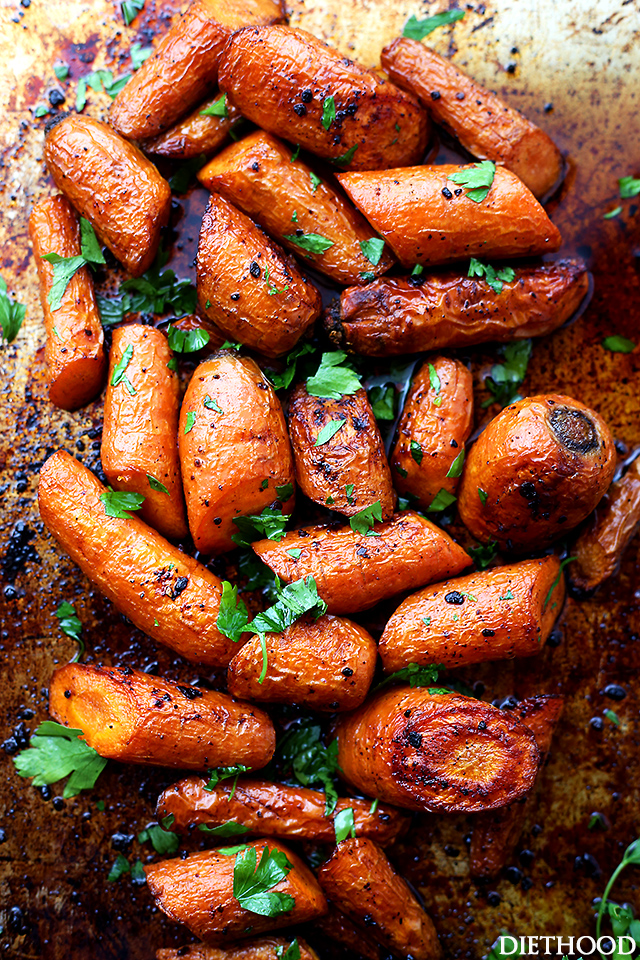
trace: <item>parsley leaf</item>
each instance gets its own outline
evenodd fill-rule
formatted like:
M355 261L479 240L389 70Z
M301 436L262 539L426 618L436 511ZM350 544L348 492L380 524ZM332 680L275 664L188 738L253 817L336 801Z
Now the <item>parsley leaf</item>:
M474 202L480 202L485 199L491 188L495 176L496 166L494 162L487 160L483 160L465 169L462 169L448 177L450 181L467 188L466 197Z
M222 766L217 768L209 769L208 772L209 779L204 789L210 792L214 789L217 784L225 779L234 778L234 783L228 799L230 800L235 792L237 780L240 774L250 771L251 767L241 764L237 764L230 766Z
M376 691L396 682L408 683L410 687L417 687L430 686L438 681L439 674L444 668L442 664L431 664L423 666L413 662L405 667L390 674L375 687Z
M310 253L317 254L321 254L334 245L334 242L321 235L313 233L299 235L295 233L294 234L284 235L284 239L288 240L295 245Z
M168 331L168 340L169 346L174 352L183 353L190 353L195 352L203 348L210 341L210 334L205 330L200 328L192 330L183 330L172 324L169 324Z
M637 179L631 176L626 176L619 179L619 189L620 197L624 199L632 198L640 194L640 179Z
M254 633L281 632L291 625L302 616L307 613L312 613L316 620L326 612L327 604L318 596L316 583L312 575L306 578L294 581L286 585L279 593L279 598L275 604L256 616L249 625L249 630Z
M120 853L117 857L112 866L107 877L107 882L114 882L120 879L124 875L130 872L130 865L126 857L125 857Z
M326 443L346 424L346 419L331 420L320 430L315 445L316 447Z
M514 937L505 930L501 930L500 935L492 945L490 952L486 956L485 960L501 960L508 957L514 959L523 956L522 952L517 944L518 938ZM513 952L512 943L516 941L516 952ZM505 938L509 938L510 944L507 946Z
M124 317L130 308L129 299L127 295L122 298L113 299L105 298L98 294L96 298L101 320L103 326L108 326L120 322Z
M550 587L543 605L543 613L546 608L554 591L560 582L564 568L571 562L578 558L575 556L571 556L562 560L556 577Z
M488 497L488 493L483 489L479 487L478 488L478 495L482 505L485 505L487 501Z
M179 839L176 834L165 830L158 824L151 824L137 835L137 839L140 844L150 841L156 853L163 855L171 855L177 852L179 845Z
M124 21L127 26L131 24L136 15L144 8L145 0L124 0L126 1L121 3L121 8Z
M265 273L264 278L267 288L267 292L269 296L272 296L284 293L289 289L289 284L286 284L280 291L270 280L270 275L268 266L265 266Z
M104 505L105 509L105 514L110 517L125 519L132 519L132 515L127 511L140 509L145 499L142 495L135 493L120 491L113 491L110 487L105 493L101 494L99 498Z
M130 343L126 348L121 358L115 367L110 382L110 386L117 386L122 382L130 395L135 395L136 391L126 375L126 371L132 359L134 348Z
M481 545L477 547L471 547L467 548L467 552L472 558L476 566L482 570L487 569L497 554L497 541L491 540L485 545Z
M427 509L427 513L441 512L445 510L455 502L457 498L452 494L441 488L437 495L436 495Z
M495 293L500 294L503 287L503 282L512 282L515 278L515 271L510 267L504 267L497 270L489 264L483 264L480 260L471 257L468 273L468 277L472 277L476 276L485 278L487 283Z
M309 343L305 343L296 347L289 353L285 359L286 366L283 372L269 375L275 390L279 390L288 388L293 380L296 371L298 360L307 355L316 352L316 347Z
M2 330L2 338L7 344L13 342L17 336L23 322L26 311L26 306L10 298L7 292L7 284L1 276L0 278L0 326Z
M78 650L70 662L77 662L85 651L85 646L84 642L81 638L82 624L76 614L75 608L67 601L63 601L59 606L55 613L60 622L59 624L63 633L78 643Z
M76 90L76 111L81 112L85 107L87 100L87 88L89 87L95 92L99 93L103 91L109 96L114 99L118 94L126 85L131 77L130 73L115 79L111 70L99 69L101 70L93 71L79 79Z
M532 343L530 339L514 341L502 347L501 351L504 358L504 363L494 365L484 381L492 396L481 404L484 409L496 401L504 408L518 398L518 389L525 378L529 360L532 353Z
M338 744L336 739L327 747L323 744L321 727L308 719L301 722L297 728L287 734L278 747L278 751L286 770L290 770L295 780L303 786L323 786L326 795L325 815L330 816L334 811L338 800L335 783L339 768L337 760Z
M54 65L53 70L56 77L60 82L67 79L69 75L69 68L68 64L64 63L59 63Z
M215 399L213 399L208 395L206 395L203 401L203 405L208 409L212 410L221 414L225 413L220 407ZM268 480L267 483L264 487L261 487L261 489L265 489L268 484Z
M218 631L236 643L247 629L249 620L247 607L244 601L238 599L238 587L225 580L222 584L222 592L216 624Z
M342 351L324 353L315 375L307 379L306 386L309 395L324 398L339 399L344 395L354 394L362 387L359 376L349 367L342 365L347 355Z
M322 180L314 173L310 171L310 177L312 185L312 192L315 193L319 186L322 185Z
M428 363L430 387L435 391L436 397L433 403L437 406L441 406L442 401L441 397L438 401L441 390L441 381L433 363Z
M286 551L287 554L296 560L300 558L302 550L297 548L293 548Z
M380 536L373 531L373 523L382 521L382 512L381 503L379 500L360 511L351 517L349 522L352 529L357 533L367 536Z
M287 948L282 945L276 946L276 960L301 960L301 954L299 944L296 937Z
M614 218L618 216L623 210L622 206L617 206L603 215L603 219L609 220Z
M360 241L360 247L363 254L374 266L378 265L382 256L385 241L378 238L372 238L365 241Z
M377 420L389 421L393 421L395 417L395 411L396 391L393 384L389 384L385 386L376 386L372 387L369 393L369 398L373 413Z
M463 448L452 463L446 475L447 478L457 478L461 476L465 457L465 451Z
M353 808L345 808L335 815L334 822L335 839L338 844L349 837L356 838L356 833Z
M628 354L632 352L636 346L634 342L620 335L612 335L605 338L602 342L603 347L611 352Z
M58 782L71 774L63 792L64 799L76 796L81 790L92 789L108 761L100 755L83 740L77 739L84 734L80 729L68 728L51 721L43 721L31 737L30 746L12 759L20 776L33 778L32 785L38 787Z
M153 52L153 46L142 47L141 43L137 42L130 46L130 56L132 63L133 70L137 71L148 58L152 56Z
M288 482L283 485L276 486L276 494L278 499L280 503L285 504L292 496L294 491L293 484Z
M338 165L345 165L351 162L357 149L358 149L359 144L355 144L344 154L336 158L331 159L331 163Z
M167 487L160 481L152 475L147 474L146 476L150 486L153 490L169 495L169 491Z
M80 268L86 265L105 264L105 260L94 230L89 221L81 216L80 221L81 247L81 254L73 257L63 257L53 252L44 255L43 259L53 264L53 282L47 298L52 311L59 309L64 294L71 279Z
M291 911L295 905L295 899L290 895L274 891L273 887L285 879L293 866L282 851L275 849L271 851L265 846L259 863L257 863L257 853L255 847L246 847L237 853L234 868L233 893L242 908L262 916L274 917Z
M332 123L335 119L336 115L335 101L333 96L327 96L323 103L323 111L321 121L323 127L328 131Z
M186 417L186 421L184 431L184 435L187 435L193 428L196 422L196 415L194 411L188 411Z
M611 722L616 726L620 726L620 720L617 714L612 710L607 708L603 711L603 715Z
M167 269L160 273L168 259L168 254L163 250L159 250L156 260L151 268L140 278L130 278L122 283L119 292L128 294L127 310L131 312L162 314L170 310L178 317L194 313L197 299L196 288L187 280L178 280L173 270Z
M234 821L227 821L215 827L211 827L205 824L199 824L197 829L209 836L215 836L225 838L233 836L238 836L250 832L248 828Z
M236 516L233 521L240 531L232 536L232 541L242 547L247 547L255 540L265 538L279 542L284 537L286 525L290 518L290 514L283 514L279 507L268 506L258 515Z
M404 27L402 36L416 40L421 40L439 27L453 23L463 18L465 14L465 10L460 10L452 9L436 14L423 20L419 20L413 15L409 18Z
M419 465L421 464L423 457L423 451L420 443L411 439L410 444L410 451L412 459Z
M224 118L228 118L228 109L227 105L226 94L223 94L211 104L204 109L200 111L200 115L209 116L215 116Z
M203 153L184 162L169 179L169 184L171 189L174 193L181 194L186 193L196 174L206 162L206 157Z

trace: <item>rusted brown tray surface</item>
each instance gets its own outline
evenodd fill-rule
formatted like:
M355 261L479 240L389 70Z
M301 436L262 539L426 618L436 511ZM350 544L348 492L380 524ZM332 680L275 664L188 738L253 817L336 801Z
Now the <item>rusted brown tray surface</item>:
M46 714L48 682L53 666L70 658L73 645L60 634L54 611L64 598L77 605L91 659L142 666L194 683L198 670L161 650L126 623L52 544L39 519L35 497L38 468L49 453L63 446L92 467L99 461L101 402L70 416L48 405L43 379L43 327L26 234L27 216L34 201L52 190L42 164L43 120L34 120L33 110L57 84L52 70L56 58L71 64L71 80L62 86L72 104L77 77L103 65L124 73L130 44L166 29L176 5L148 3L131 28L124 28L118 4L97 0L35 0L23 6L11 0L0 11L0 94L4 108L0 126L3 240L1 273L28 309L19 340L0 355L0 558L3 574L0 611L3 670L1 739L14 737L20 743ZM538 780L536 805L513 863L522 873L486 886L469 878L466 841L472 818L418 817L408 838L391 852L395 863L422 893L449 957L481 957L502 927L517 935L592 934L592 904L627 844L638 835L638 721L637 670L640 663L638 540L625 555L620 574L588 602L569 600L554 642L537 659L483 666L468 676L485 684L489 698L561 691L569 699L546 767ZM640 218L637 201L623 201L624 215L607 222L602 215L617 205L617 177L640 174L640 115L637 88L639 10L636 2L503 0L468 4L465 20L431 35L429 42L541 124L567 153L569 169L565 184L548 208L566 240L561 254L580 252L594 273L595 293L586 313L573 325L536 344L522 393L562 391L602 412L618 443L621 460L640 445L640 354L609 354L600 340L611 332L640 340ZM116 855L113 834L135 834L151 820L158 790L173 777L161 772L111 763L92 792L71 800L49 799L15 775L10 757L4 753L0 803L0 951L12 958L95 960L153 958L156 946L187 943L193 938L157 913L145 888L124 880L108 885L106 874ZM369 65L377 65L381 47L399 33L409 14L424 16L443 6L414 0L296 0L291 19ZM179 198L184 214L178 263L189 276L203 197ZM614 891L614 900L638 901L638 868L630 868ZM620 728L605 720L602 732L589 724L609 706L620 716ZM89 114L101 116L109 100L90 92ZM593 811L603 813L610 825L607 831L587 829ZM627 697L615 702L602 692L609 683L623 686ZM496 352L474 354L477 377ZM134 840L130 856L149 856Z

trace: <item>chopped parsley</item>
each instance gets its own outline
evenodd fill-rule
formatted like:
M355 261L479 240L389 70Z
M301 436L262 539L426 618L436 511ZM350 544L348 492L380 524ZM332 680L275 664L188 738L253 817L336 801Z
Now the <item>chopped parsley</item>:
M332 123L335 119L336 115L335 101L333 96L328 96L323 103L323 111L321 121L323 127L328 131Z
M145 0L124 0L126 1L121 3L121 8L124 21L127 26L131 24L136 15L145 7Z
M323 353L319 367L315 374L307 379L306 386L309 395L324 398L339 399L343 396L355 394L362 386L359 377L351 368L343 364L347 354L341 351Z
M422 40L436 29L442 26L454 23L463 18L465 14L464 10L453 9L438 13L423 20L419 20L413 15L407 20L401 36L416 40Z
M312 185L312 192L315 193L319 186L322 185L322 180L314 173L310 171L310 177Z
M286 949L283 944L276 947L276 960L301 960L301 954L299 944L296 937Z
M504 282L512 282L515 278L515 270L511 267L503 267L496 270L492 265L483 263L479 260L471 257L467 277L484 277L487 283L495 293L500 294L502 290Z
M215 827L211 827L205 824L199 824L197 829L209 836L213 836L225 838L233 836L238 836L249 832L248 828L234 821L228 821Z
M200 328L192 330L183 330L173 324L169 324L168 331L168 340L169 346L174 352L181 353L190 353L195 352L203 348L210 340L210 334L205 330Z
M455 502L457 498L452 494L442 488L441 488L437 495L436 495L427 509L427 513L441 512L445 510Z
M203 401L203 404L206 408L214 411L223 415L224 411L220 407L215 399L211 398L207 393ZM266 483L261 489L266 489L266 486L268 486L268 479Z
M169 495L169 491L167 487L160 481L152 475L147 474L146 476L150 486L154 491Z
M200 111L200 115L209 116L214 116L224 118L228 118L228 110L226 94L223 94L206 108Z
M618 180L620 197L624 199L632 198L640 194L640 179L637 179L631 176L626 176Z
M129 51L133 70L137 71L148 58L152 56L153 52L153 46L142 47L141 43L137 42L132 44Z
M481 545L477 547L471 547L467 548L467 552L472 558L475 564L479 569L483 570L487 568L495 558L497 554L497 541L491 540L485 545Z
M523 339L514 341L502 347L501 352L504 358L504 363L494 365L484 382L492 396L481 404L485 408L495 402L500 403L503 408L519 398L518 389L524 380L532 353L532 343L530 339Z
M337 432L346 424L346 419L331 420L320 430L315 445L316 447L324 444L334 437Z
M462 473L465 457L465 450L462 449L451 465L446 475L447 478L459 478Z
M395 417L396 391L393 384L381 386L376 386L372 387L369 393L369 398L373 413L377 420L388 421L393 421Z
M607 708L603 711L603 715L611 722L616 726L620 727L620 720L617 714L612 710Z
M267 291L268 295L273 296L279 294L285 293L289 289L289 285L287 283L280 291L270 280L270 275L268 266L265 266L265 274L264 278L267 286Z
M184 435L187 435L193 428L196 422L196 415L194 411L187 411L186 419L184 431Z
M385 242L383 239L376 238L372 238L365 241L360 241L360 247L363 254L374 266L378 265L382 256Z
M176 834L166 831L163 827L158 824L151 824L146 828L138 833L137 839L139 843L151 842L155 852L161 855L171 855L177 853L179 846L179 839Z
M373 531L373 526L375 522L382 522L382 512L381 503L379 500L355 514L350 519L350 528L360 535L369 536L378 536L381 535Z
M619 216L623 209L622 206L618 206L603 215L603 219L609 220Z
M560 582L564 568L571 562L577 559L576 555L566 558L561 561L557 576L556 577L550 587L543 605L543 613L549 603L554 591ZM512 600L512 597L508 598Z
M412 459L416 462L416 464L420 465L423 459L423 451L421 446L419 442L411 440L410 445L410 451Z
M617 334L606 337L602 342L604 348L611 352L618 353L622 353L626 354L630 353L635 349L636 345L633 341Z
M63 601L56 610L55 614L59 621L59 625L63 633L78 643L78 650L70 662L76 662L85 653L85 644L81 638L82 624L76 614L75 608L67 601Z
M1 276L0 279L0 325L2 332L2 340L8 344L14 341L23 323L26 312L26 306L10 298L7 291L7 284Z
M223 780L233 778L232 788L228 800L232 799L236 789L238 777L243 773L250 771L251 767L241 764L229 766L223 766L216 768L208 769L208 781L204 788L207 792L212 792L217 785Z
M359 145L360 144L355 144L347 151L342 155L336 158L331 159L331 163L338 165L345 165L351 162Z
M349 807L338 812L334 818L334 827L336 843L340 843L349 837L354 838L356 837L354 814L353 808Z
M238 527L239 533L232 535L232 541L242 547L250 546L253 541L264 538L279 542L284 537L286 525L290 518L289 514L283 514L280 507L267 506L259 515L252 515L238 516L233 519L234 524Z
M77 271L86 265L93 266L106 262L93 227L87 219L80 217L81 248L81 254L73 257L63 257L53 252L43 255L43 259L53 264L53 282L47 298L50 307L53 312L59 309L65 292L70 281Z
M59 63L54 65L53 70L56 77L60 82L67 79L69 75L69 68L68 64L64 63Z
M278 599L271 607L259 614L250 622L246 605L237 595L237 587L233 586L227 581L223 581L223 591L217 619L217 626L220 632L234 641L238 641L243 633L248 632L257 634L280 633L306 613L313 613L315 619L326 613L327 605L318 595L315 580L310 576L305 579L294 581L281 588L276 584Z
M77 84L75 109L79 114L84 108L87 101L87 91L89 87L95 92L100 93L103 91L113 100L126 85L131 78L130 73L115 79L111 70L102 69L92 72L80 78Z
M313 233L299 235L295 232L294 234L284 235L285 239L309 253L316 254L322 254L334 245L334 242L321 235Z
M242 908L261 916L274 917L290 912L295 905L295 899L291 895L274 891L274 887L286 878L293 866L282 851L275 849L271 851L265 846L258 864L256 849L252 847L245 847L236 854L233 882L233 894Z
M442 406L442 397L440 396L441 390L441 381L435 367L432 363L428 363L429 378L431 390L432 388L436 395L433 401L434 405L438 407Z
M79 739L83 734L83 730L65 727L53 721L45 721L38 726L31 738L29 747L21 751L13 760L19 776L33 778L32 785L38 787L58 782L71 774L64 788L63 797L68 798L78 795L82 790L92 789L108 761L101 756L83 740Z
M132 515L127 511L134 510L139 510L146 498L140 494L130 492L116 491L109 489L100 496L99 500L103 503L106 516L122 519L132 519Z
M169 184L171 189L174 193L181 194L186 193L197 172L202 168L206 161L206 157L203 153L184 162L169 179Z
M278 746L278 752L286 770L290 772L296 782L304 786L320 786L324 789L326 797L325 806L325 816L330 816L335 810L338 798L335 783L339 769L337 760L338 743L335 739L328 747L323 744L321 727L309 719L305 719L293 730L287 734Z
M134 347L130 343L126 348L121 358L118 362L115 367L110 381L110 385L115 387L122 383L130 395L135 395L136 391L129 379L126 373L128 367L133 357Z
M440 664L431 664L423 666L413 662L404 667L390 674L377 685L374 689L377 691L393 683L408 683L410 687L428 687L438 682L439 674L445 668Z
M486 198L494 181L496 166L494 162L488 160L484 160L450 175L448 180L466 188L466 197L476 203L480 202Z

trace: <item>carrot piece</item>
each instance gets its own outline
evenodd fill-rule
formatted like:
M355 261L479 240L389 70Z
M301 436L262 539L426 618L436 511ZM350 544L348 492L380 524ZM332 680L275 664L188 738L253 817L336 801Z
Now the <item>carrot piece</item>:
M93 400L101 390L106 368L103 331L89 268L84 266L71 278L57 309L52 309L49 298L53 283L54 266L42 258L49 253L56 253L63 257L79 256L81 252L79 223L75 213L65 196L57 195L35 204L29 219L29 229L39 281L39 289L46 330L45 359L50 401L60 408L73 411Z
M140 513L143 519L165 536L180 539L188 534L178 456L177 435L180 390L177 374L168 367L172 355L165 334L155 328L136 324L118 328L113 333L109 373L104 409L104 421L101 452L102 465L109 483L114 489L140 493L145 497ZM114 373L130 354L123 378L114 385Z
M209 960L277 960L285 955L293 942L297 942L300 953L300 960L319 960L318 956L301 937L297 937L294 941L280 937L269 937L234 946L225 947L214 947L203 944L192 944L179 948L163 948L156 951L156 960Z
M338 744L338 764L347 782L367 794L403 808L432 812L478 812L503 806L528 792L535 780L539 754L533 735L521 722L508 713L481 701L452 693L433 692L426 688L397 687L377 694L356 711L340 719L336 729Z
M391 672L413 664L439 664L450 667L473 663L539 654L562 608L566 588L559 561L554 555L470 574L427 587L403 601L386 624L379 646L379 651L386 671Z
M510 405L489 423L468 454L459 491L458 502L460 517L475 538L485 542L493 538L501 548L518 551L543 548L576 526L587 517L605 493L613 477L616 460L615 450L610 430L601 416L578 401L557 393L526 398Z
M240 764L257 769L269 763L275 748L275 730L267 714L247 703L236 701L227 694L179 684L138 671L71 663L54 671L50 687L49 709L55 719L67 726L81 729L88 744L102 756L128 762L194 769Z
M226 115L213 115L206 112L224 97L218 90L214 95L198 105L196 109L157 137L143 141L143 147L145 152L161 156L184 160L204 155L208 156L214 153L228 141L230 129L241 116L233 106L225 104Z
M337 175L337 180L374 228L383 236L403 266L442 264L470 257L492 258L528 256L556 251L561 245L560 233L528 188L510 171L503 167L496 167L492 185L485 198L478 203L468 198L466 189L457 186L449 177L474 169L474 165L460 166L446 165L407 167L383 171L342 173Z
M187 659L206 666L226 666L237 651L237 646L218 631L216 623L222 591L221 581L204 566L172 545L137 517L123 518L108 516L101 498L107 494L106 489L90 471L65 451L58 451L46 461L40 473L38 500L42 520L62 548L107 598L139 628L155 640L175 650Z

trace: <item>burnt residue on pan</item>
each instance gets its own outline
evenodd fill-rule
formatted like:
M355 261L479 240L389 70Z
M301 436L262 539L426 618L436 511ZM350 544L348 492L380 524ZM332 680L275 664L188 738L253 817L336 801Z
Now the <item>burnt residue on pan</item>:
M128 46L136 40L145 46L180 4L149 0L130 28L125 28L116 0L68 1L64 21L53 25L47 5L16 3L5 37L8 48L5 111L0 121L2 208L7 234L0 257L0 273L29 309L19 340L0 354L0 561L3 571L0 610L4 706L0 736L5 759L0 805L0 948L8 958L66 960L71 943L75 960L149 960L157 947L188 943L190 936L157 912L147 891L125 877L110 885L105 878L118 853L146 862L153 852L136 837L151 819L158 794L174 777L165 771L109 764L92 791L64 801L59 787L34 788L13 773L11 757L46 714L47 686L53 668L73 655L76 646L61 633L55 611L64 599L76 605L89 661L134 666L196 686L220 686L222 677L202 672L149 641L96 592L42 529L35 498L38 469L49 454L62 446L98 472L102 408L101 401L71 415L49 406L43 374L42 328L34 267L29 258L26 224L32 202L51 191L42 163L43 119L34 119L35 105L47 103L52 112L73 106L77 78L105 65L117 76L129 70ZM391 850L392 860L419 892L434 919L447 958L481 957L502 928L516 935L587 935L593 932L593 902L637 830L638 686L627 681L640 668L639 547L637 537L625 554L619 574L585 602L569 599L558 627L540 657L468 668L460 674L480 696L513 710L519 698L541 692L565 694L568 702L536 787L536 801L515 854L497 881L477 882L469 877L467 859L473 816L416 816L409 834ZM559 5L550 0L502 0L468 9L464 20L431 35L427 42L519 107L557 141L567 160L567 179L546 206L566 241L557 256L580 255L595 278L592 301L576 322L535 344L522 394L559 391L598 409L610 425L622 460L640 445L640 352L616 355L602 348L602 339L613 332L638 340L640 201L618 199L617 178L640 173L640 122L632 68L633 6L624 3L609 21L596 5ZM432 3L350 0L292 1L293 20L371 66L410 14L428 16ZM175 200L171 267L190 278L206 191L195 189ZM479 400L485 398L480 378L499 357L496 349L481 347L463 354L472 363ZM613 892L615 902L638 901L633 868L622 875ZM110 99L90 90L87 113L103 117ZM361 618L370 628L379 630L390 610L386 606ZM455 161L460 155L444 137L437 158ZM71 78L58 83L52 65L68 62ZM588 829L593 812L601 812L606 829ZM49 92L56 89L66 104L52 104ZM622 213L606 221L603 215L620 204ZM339 956L322 941L322 957ZM196 849L200 840L188 838L182 849ZM615 710L619 727L604 714Z

